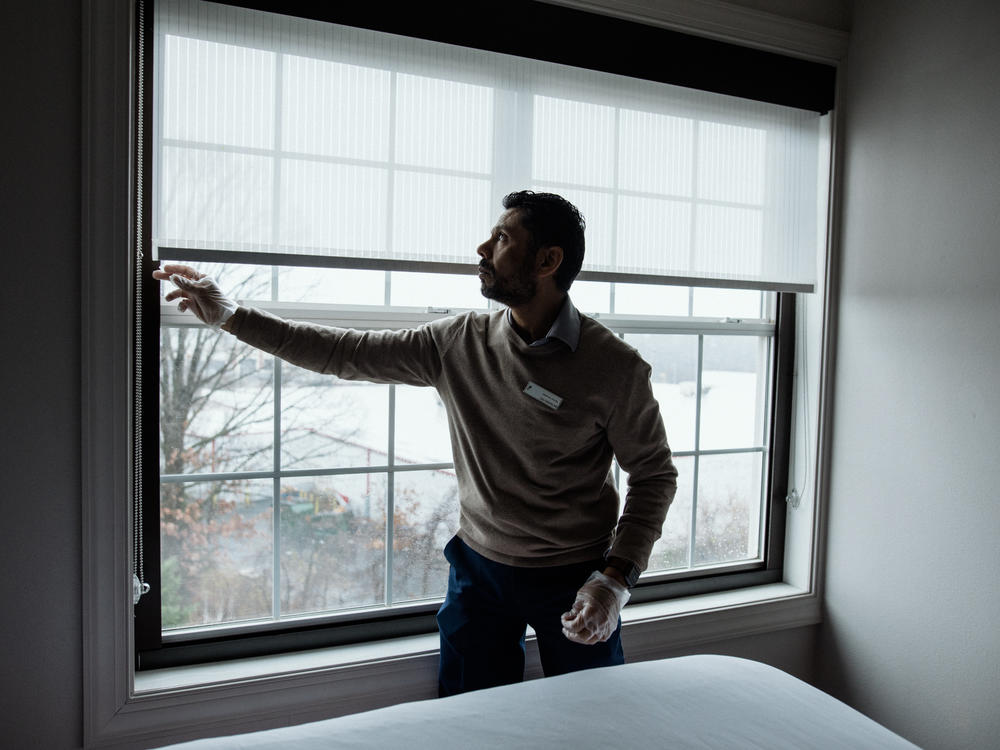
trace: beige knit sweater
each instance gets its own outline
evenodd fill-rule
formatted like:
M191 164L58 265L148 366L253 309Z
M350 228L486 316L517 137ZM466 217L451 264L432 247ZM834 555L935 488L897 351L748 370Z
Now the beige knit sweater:
M460 537L477 552L496 562L526 567L568 564L598 558L607 551L645 568L676 489L676 475L659 410L650 385L650 368L635 350L595 320L581 314L580 342L575 353L559 340L533 347L523 341L500 311L489 314L468 313L444 319L411 330L367 332L286 321L258 310L240 307L226 327L242 341L298 366L347 379L436 387L447 410L460 498ZM629 477L629 487L620 519L618 494L609 469L613 454ZM535 397L524 391L533 382Z

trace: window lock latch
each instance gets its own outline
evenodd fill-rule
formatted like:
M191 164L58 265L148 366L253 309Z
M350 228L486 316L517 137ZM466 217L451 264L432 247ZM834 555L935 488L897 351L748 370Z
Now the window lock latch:
M793 509L797 509L800 505L801 501L801 497L797 489L793 489L786 495L786 501L789 506Z
M137 575L133 574L132 583L133 605L138 603L141 596L149 592L150 588L150 584L145 582L141 582Z

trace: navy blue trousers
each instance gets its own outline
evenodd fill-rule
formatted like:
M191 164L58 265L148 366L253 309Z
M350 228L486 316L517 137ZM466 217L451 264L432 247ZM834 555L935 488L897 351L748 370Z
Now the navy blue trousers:
M443 696L523 681L526 625L531 625L536 634L542 668L546 677L589 668L624 664L620 623L608 641L586 646L570 641L563 635L560 616L572 606L577 591L595 569L603 569L603 560L599 559L578 564L540 568L515 567L494 562L480 555L455 536L446 547L444 553L450 564L449 584L446 598L437 615L440 638L439 694Z

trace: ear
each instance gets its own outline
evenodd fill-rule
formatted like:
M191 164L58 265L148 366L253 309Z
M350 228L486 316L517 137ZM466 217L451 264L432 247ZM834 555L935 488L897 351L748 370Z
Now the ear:
M557 270L561 264L563 259L563 250L561 246L554 245L540 248L537 252L535 260L535 270L537 278L543 278L552 276Z

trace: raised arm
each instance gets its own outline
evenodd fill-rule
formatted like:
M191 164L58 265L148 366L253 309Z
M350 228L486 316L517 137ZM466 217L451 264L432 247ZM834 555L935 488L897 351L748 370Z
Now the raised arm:
M245 343L303 368L347 379L429 386L434 385L440 372L439 342L431 325L395 331L363 331L290 321L250 307L240 306L221 291L212 279L186 265L167 265L152 274L155 279L172 281L176 287L164 297L168 302L179 298L178 310L191 310L202 322L233 334Z

